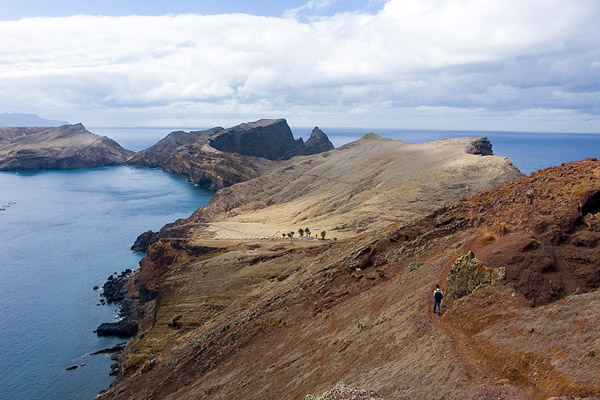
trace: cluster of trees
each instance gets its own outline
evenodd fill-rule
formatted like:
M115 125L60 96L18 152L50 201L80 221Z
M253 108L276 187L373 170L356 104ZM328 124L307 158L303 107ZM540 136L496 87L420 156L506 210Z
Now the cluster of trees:
M305 229L300 228L297 232L300 237L304 237L306 234L306 237L311 237L311 232L309 228L305 228ZM287 238L293 239L294 236L296 232L292 231L288 232L290 233L282 233L282 237L284 238L289 237ZM320 236L321 236L321 240L325 240L326 235L326 231L321 231Z

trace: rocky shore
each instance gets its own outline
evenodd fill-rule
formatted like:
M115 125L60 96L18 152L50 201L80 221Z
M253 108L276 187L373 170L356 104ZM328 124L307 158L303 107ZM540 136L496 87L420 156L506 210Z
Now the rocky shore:
M596 383L600 370L596 310L600 306L598 245L600 241L600 161L588 159L542 170L525 177L505 158L493 156L492 144L484 137L450 139L420 144L390 140L371 133L336 150L318 127L307 142L294 139L285 120L261 120L226 129L172 133L154 146L136 154L123 154L125 161L136 165L162 168L218 190L210 203L189 217L141 234L133 248L146 254L137 270L110 275L102 289L102 302L118 303L122 320L99 325L96 334L134 338L128 344L100 350L119 360L110 369L119 378L99 399L173 398L242 399L249 398L366 398L411 400L434 398L538 400L558 396L569 398L600 396ZM77 157L57 158L77 147L69 145L43 162L13 148L1 162L14 166L17 154L24 165L77 168ZM37 127L3 132L0 151L15 143L36 143ZM446 293L441 317L431 314L431 292L438 283ZM53 140L72 139L82 126L52 130ZM316 240L309 232L326 232L327 240Z
M118 308L119 315L122 319L116 322L109 322L103 323L93 332L100 336L133 337L137 332L137 323L134 319L137 306L137 299L129 296L127 288L131 278L134 274L131 269L126 269L120 274L113 274L108 277L102 288L101 297L105 300L101 303L116 304Z

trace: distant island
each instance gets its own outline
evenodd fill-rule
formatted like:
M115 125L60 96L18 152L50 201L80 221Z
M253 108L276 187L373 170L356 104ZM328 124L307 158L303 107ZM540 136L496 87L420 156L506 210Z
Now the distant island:
M0 127L58 127L63 125L67 125L70 123L66 121L55 120L42 118L35 114L23 113L2 113L0 116Z
M103 136L96 135L86 130L82 124L76 124L57 127L0 128L0 170L28 170L85 168L118 165L125 163L134 153L123 148L113 140Z

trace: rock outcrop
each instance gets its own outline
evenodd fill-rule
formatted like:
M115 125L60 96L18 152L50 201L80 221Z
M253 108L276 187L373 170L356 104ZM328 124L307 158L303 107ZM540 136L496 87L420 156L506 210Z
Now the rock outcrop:
M334 149L333 145L327 136L319 127L316 127L312 130L311 135L305 144L305 149L304 155L308 155L317 154L329 151Z
M291 131L285 119L271 120L264 119L249 123L244 123L220 132L208 141L213 148L226 152L250 156L266 158L272 160L286 160L298 155L308 155L330 150L334 148L325 134L320 129L315 128L306 144L301 138L295 140Z
M106 137L96 135L86 130L82 124L60 126L56 128L0 128L0 170L28 170L51 169L70 169L109 166L124 164L134 153L124 149L114 141Z
M487 137L483 137L476 140L475 139L467 149L466 152L470 154L486 156L493 155L492 145L490 141L489 141Z
M473 252L470 251L465 255L458 257L455 261L446 280L446 291L445 300L455 300L468 295L481 285L504 280L505 278L505 267L493 268L486 268L483 263L474 256Z

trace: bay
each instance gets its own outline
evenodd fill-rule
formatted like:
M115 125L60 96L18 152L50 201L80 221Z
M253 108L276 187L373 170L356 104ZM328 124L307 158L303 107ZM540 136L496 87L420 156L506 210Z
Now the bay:
M141 255L130 251L129 247L140 233L150 229L157 230L165 224L187 216L210 200L212 193L187 182L183 178L165 173L161 170L126 167L114 167L81 170L20 173L0 172L0 225L0 385L3 399L90 399L110 384L114 378L107 376L112 362L107 355L89 355L94 351L115 345L124 339L98 337L92 332L100 323L114 320L117 312L113 306L97 306L100 294L92 289L95 284L101 287L111 273L137 267ZM80 366L71 372L64 369L74 365Z

